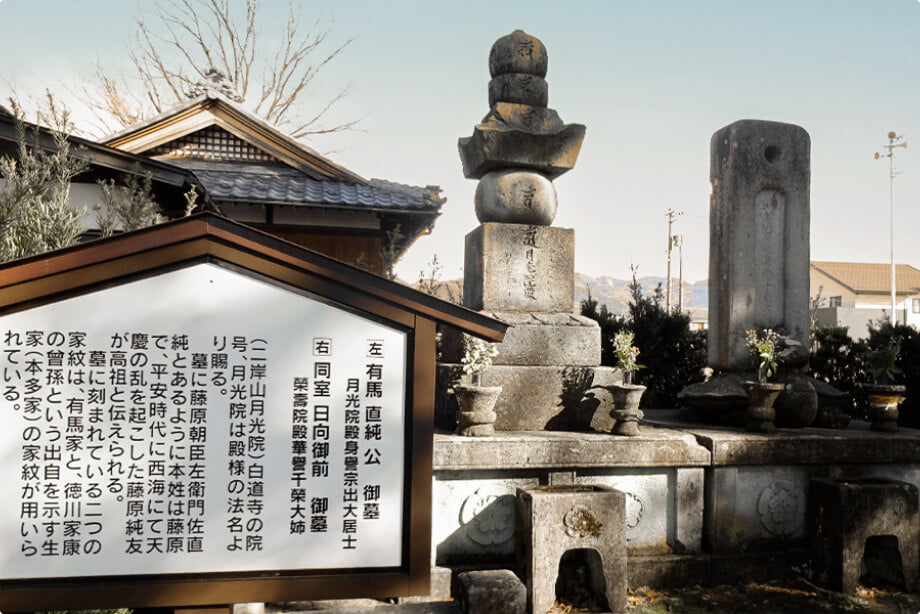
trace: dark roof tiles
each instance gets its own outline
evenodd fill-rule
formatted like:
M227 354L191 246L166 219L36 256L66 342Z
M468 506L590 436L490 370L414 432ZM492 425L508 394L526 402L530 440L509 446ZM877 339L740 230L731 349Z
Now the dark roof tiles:
M404 209L437 211L446 200L440 196L440 188L436 186L420 187L404 185L373 178L367 185L334 181L317 181L298 173L279 171L274 173L221 170L207 170L197 167L194 172L214 200L288 203L292 204L307 203L400 210Z

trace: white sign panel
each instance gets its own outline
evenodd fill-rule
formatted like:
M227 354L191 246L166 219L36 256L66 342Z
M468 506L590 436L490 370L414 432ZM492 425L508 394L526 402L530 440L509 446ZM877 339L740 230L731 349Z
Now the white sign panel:
M4 470L0 477L0 579L114 575L399 566L403 556L404 453L407 333L283 288L213 264L197 265L6 316L0 317L0 449Z

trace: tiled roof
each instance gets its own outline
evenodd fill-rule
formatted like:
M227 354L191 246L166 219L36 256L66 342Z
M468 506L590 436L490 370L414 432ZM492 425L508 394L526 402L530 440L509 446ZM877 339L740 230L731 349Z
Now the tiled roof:
M228 201L267 202L287 204L311 203L375 209L426 211L438 211L445 200L440 195L440 188L436 186L419 187L400 184L373 178L366 185L336 181L317 181L291 169L282 167L256 168L252 165L241 168L207 169L202 165L194 168L194 172L213 199Z
M103 144L141 154L158 145L183 137L212 125L216 125L235 133L244 141L287 163L291 167L313 175L317 179L327 179L358 183L366 181L363 177L335 163L303 143L286 134L263 119L247 111L241 106L215 90L209 90L204 94L171 108L156 116L129 127L104 139Z
M890 293L890 264L874 263L857 263L812 261L810 266L845 286L855 293ZM896 285L897 293L906 294L917 292L920 287L920 270L906 264L896 264Z

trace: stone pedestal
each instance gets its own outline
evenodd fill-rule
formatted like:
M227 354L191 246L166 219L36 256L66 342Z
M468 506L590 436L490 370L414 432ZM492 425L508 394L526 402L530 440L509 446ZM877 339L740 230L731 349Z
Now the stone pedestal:
M505 569L462 572L458 576L458 592L457 599L464 614L526 614L526 598L523 585L513 572Z
M854 595L861 573L861 566L868 539L874 537L895 537L903 574L903 579L892 578L893 583L901 583L907 592L912 592L917 585L920 562L920 512L917 486L905 482L875 478L862 479L814 479L810 481L808 521L811 539L812 569L816 579L834 590Z
M519 574L525 583L530 613L543 614L553 606L558 588L587 592L598 601L599 611L626 612L626 528L625 495L619 491L599 486L568 485L520 489L517 496L517 555ZM560 564L566 555L579 555L585 570L584 579L586 586L566 586L578 580L560 576Z
M594 320L572 313L574 292L574 232L570 229L543 226L491 223L483 224L467 235L464 283L464 302L467 307L480 310L511 325L492 365L482 375L482 385L503 387L495 409L497 417L494 429L501 431L545 430L588 430L597 406L591 392L622 381L619 370L601 366L601 338L599 325ZM439 369L439 391L460 378L459 362L463 352L458 332L446 332L442 358L445 362ZM442 396L438 404L442 409L438 425L452 429L451 419L456 409L456 401Z

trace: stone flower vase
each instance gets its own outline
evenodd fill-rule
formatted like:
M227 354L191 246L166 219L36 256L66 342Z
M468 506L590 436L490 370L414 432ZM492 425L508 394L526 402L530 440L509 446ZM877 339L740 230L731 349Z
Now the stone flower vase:
M458 403L459 408L456 418L456 433L463 436L482 437L494 435L494 424L497 417L493 409L502 390L502 386L482 386L478 377L474 374L471 384L458 384L453 387Z
M781 383L754 381L744 381L742 385L748 397L749 401L747 416L747 430L763 433L773 433L776 429L774 423L776 415L773 405L776 399L786 386Z
M869 407L869 417L872 429L881 432L898 432L897 421L899 417L899 405L904 399L901 395L907 388L902 385L894 385L873 384L860 386L868 395Z
M616 420L611 432L616 435L627 436L639 436L638 422L644 417L644 413L638 408L642 395L646 389L645 386L628 383L622 384L615 384L608 387L612 395L614 407L610 412L610 416Z

